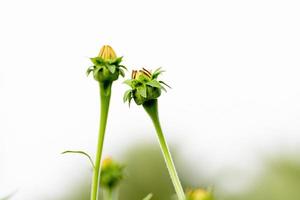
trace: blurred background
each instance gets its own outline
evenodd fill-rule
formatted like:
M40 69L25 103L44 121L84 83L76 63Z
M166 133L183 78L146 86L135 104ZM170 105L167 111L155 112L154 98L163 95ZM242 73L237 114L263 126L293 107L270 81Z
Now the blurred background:
M161 96L159 102L161 119L165 134L173 153L178 172L185 187L212 187L220 200L267 200L298 200L300 181L300 81L299 77L300 29L300 4L297 0L209 1L184 0L146 1L137 0L119 1L104 1L13 0L0 2L0 148L0 199L11 195L11 200L88 200L91 172L89 161L77 155L60 155L63 150L83 150L94 156L96 148L99 116L99 97L97 83L90 77L85 76L86 68L91 65L89 58L97 55L102 45L109 44L114 48L119 56L124 56L124 63L130 70L145 67L151 70L161 66L167 71L161 78L173 87ZM171 199L174 192L161 156L152 124L141 107L133 105L129 108L121 100L126 87L121 79L114 83L104 152L104 156L110 156L126 165L126 176L120 187L121 200L137 200L152 192L155 200Z

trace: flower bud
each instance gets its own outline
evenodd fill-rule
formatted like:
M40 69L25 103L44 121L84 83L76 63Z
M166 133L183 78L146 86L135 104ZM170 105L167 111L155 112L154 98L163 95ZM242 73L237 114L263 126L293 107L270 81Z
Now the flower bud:
M123 171L124 167L115 161L114 162L110 156L102 161L101 173L100 178L101 178L100 182L101 186L111 189L118 185L119 183L123 178Z
M187 200L213 200L213 196L211 192L209 191L207 191L203 189L199 189L191 190L191 189L186 192L186 196Z
M163 71L160 68L156 70L152 73L151 71L147 70L143 67L142 70L133 70L132 73L131 79L125 81L125 83L129 85L132 88L125 92L124 97L124 102L129 101L130 104L131 98L132 100L133 98L137 105L141 105L150 100L157 99L161 94L161 90L166 90L163 85L170 87L167 84L162 81L158 81L157 78Z
M94 65L88 68L87 73L88 76L92 71L93 73L94 79L100 82L112 82L118 79L119 75L123 76L124 78L125 74L123 69L126 69L126 67L122 65L121 66L122 58L123 57L117 57L115 51L108 45L104 45L101 49L99 53L98 57L91 58L91 60Z
M99 53L98 57L100 57L105 60L112 60L117 58L116 54L112 47L108 45L104 45L101 49Z

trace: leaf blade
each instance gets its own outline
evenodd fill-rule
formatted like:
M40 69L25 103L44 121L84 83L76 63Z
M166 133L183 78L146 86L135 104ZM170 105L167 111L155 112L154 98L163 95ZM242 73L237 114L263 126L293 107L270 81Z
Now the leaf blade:
M90 155L87 153L83 151L75 151L71 150L67 150L61 153L62 154L71 154L69 153L74 154L81 154L87 157L89 160L93 168L95 168L94 162L93 161Z

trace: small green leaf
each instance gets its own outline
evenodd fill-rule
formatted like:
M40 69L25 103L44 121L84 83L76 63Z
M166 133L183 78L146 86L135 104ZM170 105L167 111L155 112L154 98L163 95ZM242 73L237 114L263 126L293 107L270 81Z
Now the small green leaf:
M165 87L161 85L161 89L166 92L167 92L166 88Z
M162 71L162 67L160 67L156 69L153 73L154 75L154 73L158 73L158 72Z
M156 80L152 80L146 83L146 84L153 87L160 88L162 87L160 83Z
M103 67L101 66L96 66L96 67L93 71L94 78L95 77L97 77L99 71L103 69Z
M94 163L92 159L89 154L83 151L74 151L68 150L61 153L62 154L72 153L75 154L81 154L87 157L89 160L93 168L95 168Z
M141 86L137 88L137 92L143 97L146 98L147 97L147 93L146 86L144 85L142 86Z
M145 200L150 200L152 198L153 194L151 193L149 194L144 198L142 199Z
M118 65L119 68L124 68L126 70L128 69L123 65Z
M116 66L114 65L106 65L108 69L112 74L115 73L116 69Z
M128 100L128 104L130 108L131 101L133 97L132 96L131 94Z
M156 79L161 73L165 72L164 69L163 71L161 67L157 69L153 72L152 77L152 79Z
M86 74L88 77L90 73L94 70L94 66L91 66L87 69Z
M119 65L122 61L123 57L119 57L109 62L109 64L114 65Z
M133 80L131 79L127 79L129 80L125 80L123 83L127 84L128 86L132 87L132 84Z
M90 59L94 65L99 66L100 65L104 65L105 63L105 61L100 57L93 57L95 58L90 58Z
M164 82L163 81L159 81L159 83L163 84L168 87L171 88L171 86L170 86Z
M122 77L125 77L125 73L123 69L119 69L119 72Z
M130 98L132 94L132 90L130 90L132 89L128 90L124 93L123 100L125 103L128 99L129 101L129 97Z

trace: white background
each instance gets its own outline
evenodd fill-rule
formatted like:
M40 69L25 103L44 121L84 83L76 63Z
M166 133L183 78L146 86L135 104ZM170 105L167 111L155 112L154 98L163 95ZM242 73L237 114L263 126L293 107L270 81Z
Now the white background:
M160 112L167 139L177 150L182 158L199 167L204 163L210 173L214 174L227 167L240 167L249 172L259 163L260 154L291 152L299 151L300 139L300 56L300 1L278 0L227 1L159 0L145 1L139 0L119 1L63 0L41 1L1 0L0 5L0 181L0 197L18 189L12 200L34 200L43 195L52 195L53 197L84 171L89 164L77 157L61 156L60 152L66 149L83 149L94 155L98 128L99 102L97 83L90 77L85 77L85 71L90 64L89 57L96 56L102 45L109 44L114 48L119 56L124 56L124 63L130 70L141 67L152 69L162 66L167 72L162 78L173 87L167 94L163 94L160 99ZM106 141L105 154L119 156L130 146L146 140L156 142L155 135L151 124L141 107L133 106L129 109L122 101L122 96L127 87L120 80L114 83Z

